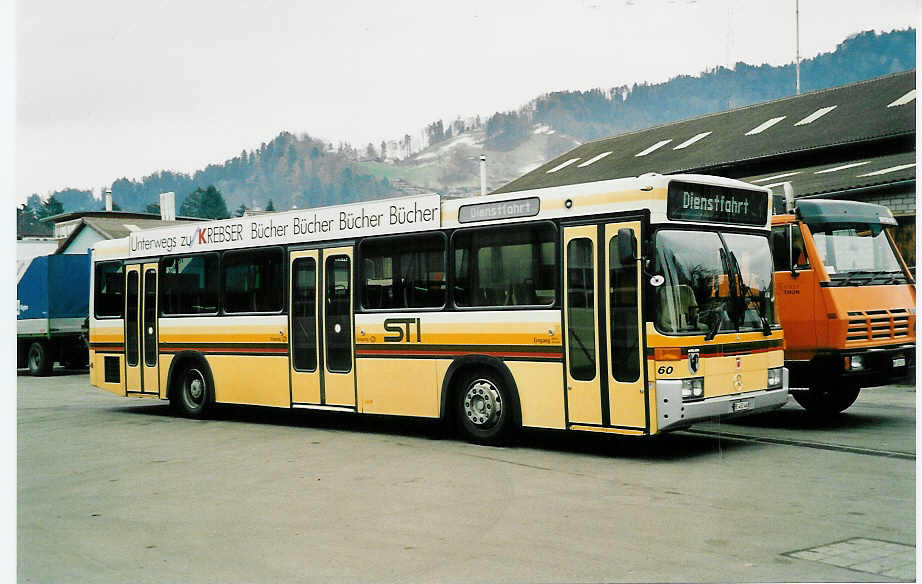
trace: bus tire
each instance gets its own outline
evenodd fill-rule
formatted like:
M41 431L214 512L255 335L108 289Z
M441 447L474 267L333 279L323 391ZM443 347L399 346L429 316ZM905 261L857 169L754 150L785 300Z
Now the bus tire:
M855 402L860 392L860 387L855 383L846 383L837 387L835 382L820 382L811 385L807 391L791 392L797 402L810 413L819 416L829 416L841 413Z
M493 445L506 443L511 436L514 424L513 408L514 404L508 389L504 385L496 373L480 369L464 375L459 381L455 404L455 411L459 429L469 441L480 444Z
M193 362L183 366L177 379L175 389L171 394L171 403L179 413L187 417L196 418L204 418L210 410L214 400L212 383L208 370L199 363Z
M48 345L42 341L35 341L30 346L28 352L28 358L27 363L31 376L48 376L51 372L53 363L51 357Z

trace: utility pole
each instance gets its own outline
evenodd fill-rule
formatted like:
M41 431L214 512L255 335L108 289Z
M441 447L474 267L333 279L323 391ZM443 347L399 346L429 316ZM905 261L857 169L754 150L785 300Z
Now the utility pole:
M796 95L800 95L801 91L800 84L800 66L799 43L799 0L795 0L795 51L796 73Z

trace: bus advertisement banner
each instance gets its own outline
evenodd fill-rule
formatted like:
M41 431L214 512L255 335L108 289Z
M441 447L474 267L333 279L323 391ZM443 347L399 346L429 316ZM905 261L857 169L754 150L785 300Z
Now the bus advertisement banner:
M139 257L182 254L196 252L302 243L438 229L441 224L439 194L421 196L283 212L219 220L185 223L181 225L134 232L129 235L129 257Z

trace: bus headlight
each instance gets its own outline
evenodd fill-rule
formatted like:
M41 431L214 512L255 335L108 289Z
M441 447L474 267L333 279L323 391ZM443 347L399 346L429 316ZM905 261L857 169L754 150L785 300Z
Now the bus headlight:
M775 368L769 368L768 370L767 389L780 389L783 385L783 367L779 367Z
M681 391L683 400L699 399L703 397L703 378L697 377L699 378L692 378L682 379L682 387Z

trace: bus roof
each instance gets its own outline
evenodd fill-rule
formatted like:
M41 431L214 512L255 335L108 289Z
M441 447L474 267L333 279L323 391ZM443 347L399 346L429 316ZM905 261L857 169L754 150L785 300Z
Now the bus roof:
M652 223L674 222L667 203L669 183L678 182L717 187L742 191L756 191L770 198L769 189L732 179L708 175L683 174L665 175L651 173L640 176L565 185L443 201L442 206L442 226L446 228L542 219L557 219L643 210L649 209ZM768 228L770 211L761 223L755 227ZM699 223L713 225L715 221L683 221L683 223Z
M152 257L208 251L316 242L426 231L437 229L499 224L544 219L562 219L614 213L649 210L651 222L741 226L767 229L770 213L758 214L756 220L724 221L726 215L714 212L713 203L740 196L743 201L733 201L738 207L766 205L770 190L731 179L707 175L670 175L648 174L640 176L441 201L439 194L432 194L215 220L188 223L132 232L125 238L97 243L93 250L95 259L123 257ZM671 200L670 183L682 183L688 209L679 214L677 202ZM748 200L754 194L766 197ZM704 210L709 203L712 211Z

